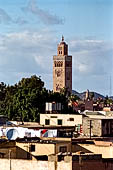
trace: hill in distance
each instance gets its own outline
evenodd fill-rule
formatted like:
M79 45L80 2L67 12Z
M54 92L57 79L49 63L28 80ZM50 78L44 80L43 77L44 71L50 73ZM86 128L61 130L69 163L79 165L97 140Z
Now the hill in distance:
M72 94L77 95L80 99L84 100L82 99L85 99L86 92L84 92L80 93L74 90L72 90ZM104 98L106 97L96 92L93 92L94 94L94 99L101 98L105 99ZM91 92L92 94L92 91L90 91ZM112 97L113 97L113 96L112 95Z

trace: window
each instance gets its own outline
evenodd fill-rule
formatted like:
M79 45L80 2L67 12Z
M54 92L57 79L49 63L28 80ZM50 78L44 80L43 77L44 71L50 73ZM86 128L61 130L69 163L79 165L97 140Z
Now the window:
M66 61L66 67L71 67L72 65L71 61Z
M62 119L58 119L57 121L58 125L62 125Z
M61 68L63 65L63 61L61 64Z
M74 121L74 118L69 118L69 121Z
M57 116L51 116L51 118L57 118Z
M46 155L42 155L38 156L36 156L34 157L38 160L44 161L48 161L48 156Z
M35 145L31 145L30 147L30 151L33 152L35 152Z
M63 61L57 61L59 62L55 61L54 64L55 67L62 67L63 65Z
M69 72L65 73L67 74L67 80L70 80L71 76L71 73Z
M67 147L65 146L61 146L60 148L60 152L64 152L62 153L67 152Z
M70 80L69 74L67 77L67 80Z
M55 61L54 64L55 68L57 65Z
M45 125L50 125L50 120L49 119L45 119Z

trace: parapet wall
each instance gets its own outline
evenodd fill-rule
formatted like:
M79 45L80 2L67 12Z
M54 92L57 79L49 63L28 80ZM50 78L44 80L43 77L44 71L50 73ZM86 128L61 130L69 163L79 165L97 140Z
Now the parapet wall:
M113 161L108 160L96 160L98 161L92 160L81 160L81 158L78 162L78 160L73 160L72 162L72 157L70 156L66 156L64 159L59 162L58 163L54 156L52 159L51 157L49 161L35 161L31 160L13 159L5 159L1 158L0 161L0 170L32 170L30 169L37 170L81 170L79 169L88 170L113 170Z
M0 170L11 170L9 169L14 170L31 170L29 169L38 170L67 170L65 169L69 170L73 170L71 168L72 165L72 162L67 162L61 161L62 162L47 161L38 161L26 160L14 159L8 160L10 159L0 159Z

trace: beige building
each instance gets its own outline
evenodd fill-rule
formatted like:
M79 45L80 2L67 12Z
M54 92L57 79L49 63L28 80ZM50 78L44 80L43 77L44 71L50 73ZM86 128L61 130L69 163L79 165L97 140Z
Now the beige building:
M94 169L101 170L112 170L113 168L113 163L112 159L109 160L105 159L103 161L102 157L103 156L103 158L113 158L112 149L110 153L110 148L112 147L112 143L109 142L103 146L103 150L102 152L102 147L99 152L99 146L96 150L93 144L89 145L91 144L80 143L76 142L76 145L71 146L71 142L69 141L58 141L52 140L48 141L37 139L38 140L32 138L32 141L30 138L26 139L21 139L17 141L6 141L1 143L3 144L0 144L0 155L2 155L2 157L0 157L0 169L3 170L9 170L7 169L14 170L21 170L19 169L26 170L32 169L35 170L83 170L96 170ZM103 143L96 143L96 145L100 145L102 144L103 145ZM103 155L104 152L107 155ZM78 152L78 151L82 151L83 152ZM92 153L92 149L94 153ZM77 153L72 153L75 152Z
M69 126L82 125L82 115L76 114L77 115L73 114L40 114L40 125L44 125L57 126Z
M91 136L91 137L96 136L104 136L102 137L107 136L105 137L109 136L113 136L113 115L109 115L102 112L103 113L99 112L92 112L89 111L85 113L87 114L83 117L83 132L84 136L88 137Z
M57 155L59 156L51 155L52 156L48 157L48 161L37 161L27 160L19 159L21 160L15 159L0 159L0 170L29 170L33 169L34 170L96 170L94 169L101 170L112 170L113 166L113 164L110 160L109 162L105 161L103 162L101 157L102 156L93 154L91 155L83 155L78 154L74 155Z
M72 150L73 152L80 151L87 153L91 152L90 153L98 154L102 154L102 158L107 159L113 158L113 143L108 141L86 141L88 142L83 142L75 144L72 145Z
M66 141L48 140L41 140L37 138L37 140L33 138L27 138L25 139L21 139L17 141L7 141L0 144L0 157L3 158L9 158L9 156L13 159L25 159L36 160L40 159L40 156L44 156L41 158L45 159L45 155L47 160L48 155L54 154L58 154L60 152L71 152L71 143L70 141Z
M57 51L57 55L53 56L53 91L56 92L60 92L61 89L65 87L66 88L71 92L72 90L72 56L69 56L68 53L68 46L64 41L64 37L62 37L62 41L58 45Z

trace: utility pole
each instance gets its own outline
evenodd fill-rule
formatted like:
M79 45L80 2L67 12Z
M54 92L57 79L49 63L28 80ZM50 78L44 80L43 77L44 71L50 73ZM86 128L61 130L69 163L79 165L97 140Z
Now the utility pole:
M92 127L92 120L87 120L90 122L88 123L89 129L88 127L89 131L90 138L91 140L91 134L93 125Z
M10 164L9 170L11 170L11 150L9 150L9 166Z
M91 138L91 134L92 124L92 120L88 120L90 121L90 140Z
M80 170L82 170L83 163L82 160L82 155L80 153L79 158L79 164Z

